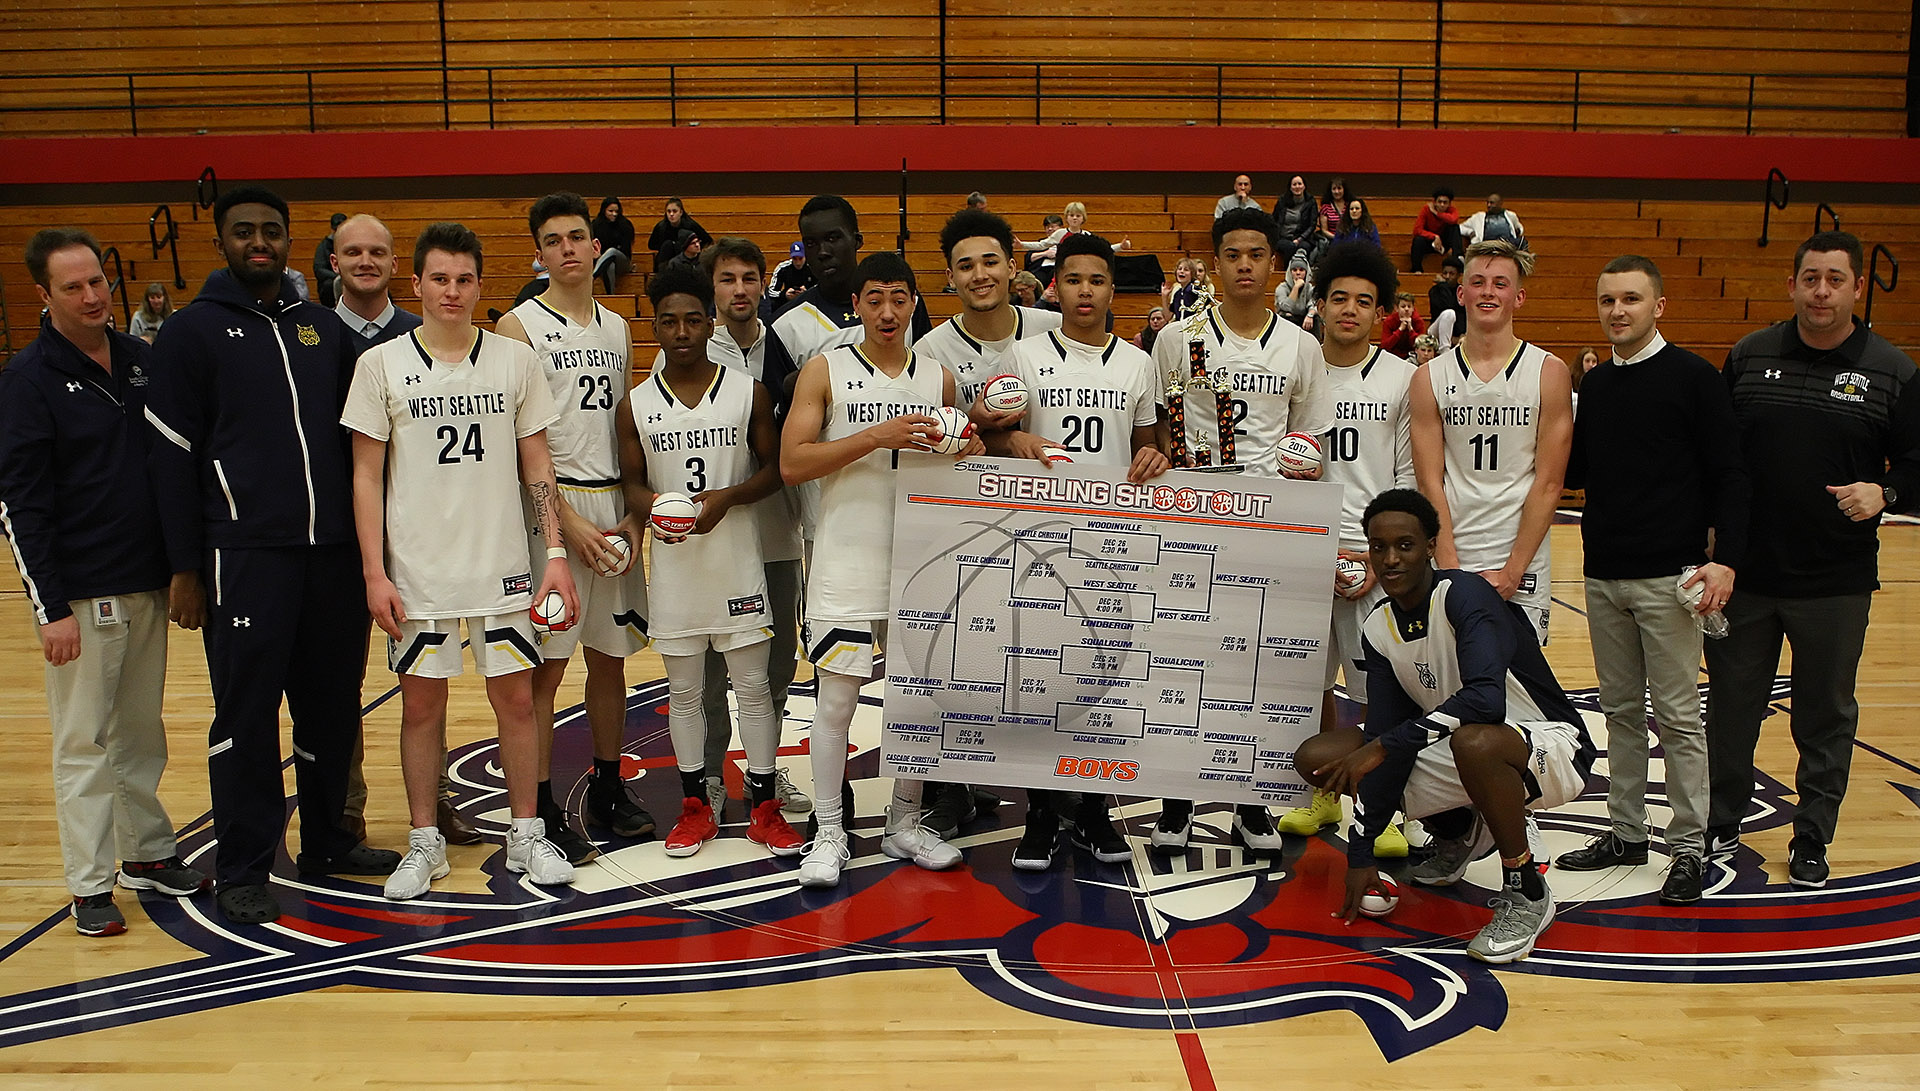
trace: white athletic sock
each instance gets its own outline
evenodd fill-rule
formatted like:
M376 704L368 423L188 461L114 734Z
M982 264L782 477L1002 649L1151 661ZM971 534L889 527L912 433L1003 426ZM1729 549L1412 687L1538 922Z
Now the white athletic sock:
M847 816L842 815L841 791L844 780L851 721L858 704L861 679L821 669L815 676L818 688L814 721L810 735L810 754L815 786L815 816L820 827L843 827Z
M780 725L770 692L768 643L759 643L724 653L737 701L740 736L747 755L747 770L752 773L772 775L777 758Z
M690 772L703 766L707 728L703 705L705 674L704 653L693 655L662 655L669 688L668 726L677 764L682 771Z
M544 822L536 816L528 818L516 818L511 820L510 829L510 839L517 840L523 840L533 835L535 824L539 824L544 836Z

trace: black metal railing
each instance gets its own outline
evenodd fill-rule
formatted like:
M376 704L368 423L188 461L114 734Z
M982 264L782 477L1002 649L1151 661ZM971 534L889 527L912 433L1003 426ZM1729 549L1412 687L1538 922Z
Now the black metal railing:
M108 284L109 295L119 297L123 318L122 330L130 329L132 311L127 290L127 275L118 246L109 246L101 253L101 263L104 270L110 260L114 273Z
M1770 215L1773 210L1778 209L1783 211L1788 207L1789 201L1790 182L1784 172L1776 167L1769 169L1763 206L1763 219L1761 233L1757 241L1758 246L1765 248L1769 243ZM1776 197L1774 185L1777 180L1780 189Z
M1873 304L1877 290L1893 291L1897 285L1899 265L1896 256L1883 244L1875 244L1871 252L1867 290L1862 322L1871 329ZM1881 280L1880 263L1883 255L1887 262L1888 274L1885 280Z
M201 209L211 210L218 199L218 182L216 172L212 166L206 166L195 181L195 194L192 214L194 219L198 220Z
M1841 230L1840 221L1836 211L1827 203L1823 201L1815 208L1813 232L1818 235L1823 229L1823 218L1831 224L1826 229L1836 231Z
M1789 74L1348 64L1054 61L1028 63L879 58L602 64L340 66L327 68L221 68L139 73L0 74L0 132L154 132L492 128L549 125L679 125L700 122L955 123L1271 125L1291 117L1399 127L1478 125L1564 130L1804 131L1804 112L1821 90L1848 98L1831 132L1905 131L1904 90L1879 93L1886 80L1855 74ZM10 122L32 114L30 127Z
M162 204L155 208L149 219L149 239L152 249L152 256L157 260L164 250L171 253L174 287L178 290L187 289L187 283L182 273L177 247L179 229L168 205ZM166 226L164 234L159 231L158 225L163 219Z

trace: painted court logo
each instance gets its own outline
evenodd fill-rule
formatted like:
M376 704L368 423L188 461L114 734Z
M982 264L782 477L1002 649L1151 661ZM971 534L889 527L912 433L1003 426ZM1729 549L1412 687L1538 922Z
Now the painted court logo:
M1189 1030L1343 1010L1363 1020L1384 1056L1397 1059L1482 1026L1498 1030L1508 1016L1503 974L1685 983L1773 982L1920 972L1920 864L1834 882L1817 893L1767 885L1752 847L1742 849L1736 872L1710 867L1708 900L1687 909L1658 906L1659 864L1582 886L1583 876L1553 872L1561 913L1531 960L1495 969L1465 957L1464 943L1485 921L1498 861L1476 862L1458 887L1434 890L1403 883L1401 906L1388 918L1345 925L1333 919L1345 854L1331 838L1291 839L1281 860L1255 859L1229 841L1230 809L1200 809L1190 852L1167 860L1141 850L1158 802L1128 801L1115 814L1137 849L1131 862L1109 866L1074 853L1049 873L1011 868L1024 810L1015 803L966 827L966 866L937 874L889 860L879 852L880 818L864 813L853 821L853 854L837 890L799 890L791 861L776 861L732 830L694 857L670 862L653 844L604 843L607 866L584 866L573 888L533 888L505 871L498 847L484 866L489 888L479 895L436 891L412 903L385 902L376 882L298 879L283 853L274 873L287 914L275 928L231 928L206 899L146 901L156 924L203 954L186 962L0 998L0 1047L340 985L442 992L641 996L717 991L859 973L945 967L994 1000L1047 1017L1118 1027ZM660 815L679 793L662 721L665 684L654 682L631 695L626 769L641 800ZM449 768L462 810L498 840L505 799L492 744L457 749ZM1603 788L1542 819L1551 851L1564 852L1607 827ZM855 721L851 776L876 775L879 707L869 695ZM1746 830L1779 828L1791 814L1783 786L1763 777ZM590 744L578 710L562 717L555 768L584 768ZM1649 797L1656 826L1666 818L1657 749ZM182 841L183 856L210 865L206 833ZM67 919L63 907L0 958ZM802 722L812 709L797 689L789 712ZM1590 690L1575 700L1597 725L1598 706Z

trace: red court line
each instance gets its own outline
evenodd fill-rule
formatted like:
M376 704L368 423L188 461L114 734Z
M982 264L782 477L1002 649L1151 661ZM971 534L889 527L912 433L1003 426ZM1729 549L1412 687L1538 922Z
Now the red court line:
M1330 533L1328 528L1308 525L1268 524L1244 520L1222 519L1154 512L1148 513L1100 508L1028 504L976 499L909 495L908 503L916 503L1026 511L1054 514L1071 514L1119 519L1144 518L1159 521L1323 535Z
M1194 1032L1176 1032L1176 1040L1192 1091L1218 1091L1211 1073L1199 1035Z

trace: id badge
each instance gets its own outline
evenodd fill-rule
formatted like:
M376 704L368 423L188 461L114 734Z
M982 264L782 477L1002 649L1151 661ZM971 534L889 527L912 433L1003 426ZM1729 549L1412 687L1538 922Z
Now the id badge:
M92 599L94 624L100 628L107 628L121 624L123 620L118 599L114 597Z

